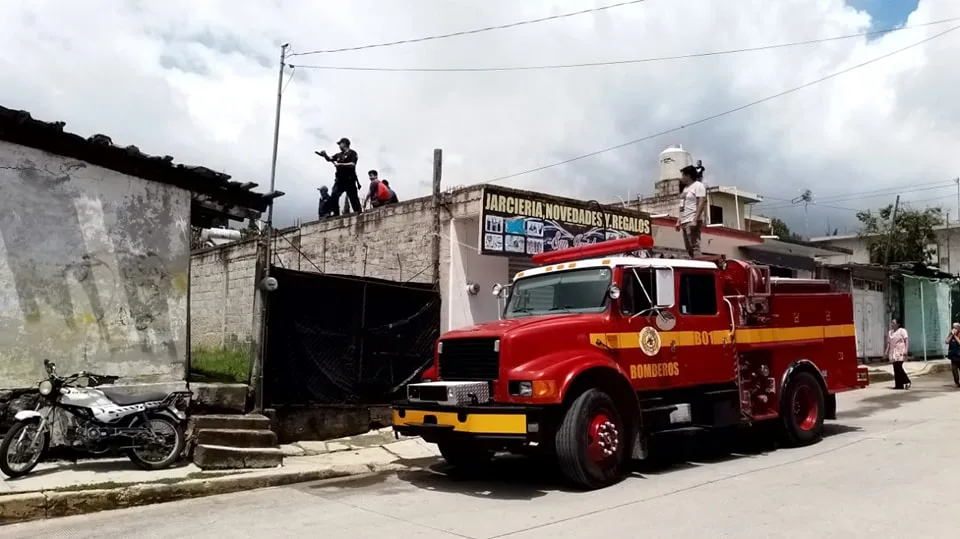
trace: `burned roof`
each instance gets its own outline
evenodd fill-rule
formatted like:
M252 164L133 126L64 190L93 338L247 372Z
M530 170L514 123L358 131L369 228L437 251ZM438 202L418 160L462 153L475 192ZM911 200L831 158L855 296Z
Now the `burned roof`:
M147 155L134 145L123 147L114 144L109 136L98 134L86 138L63 130L66 122L46 122L34 119L27 111L8 109L0 105L0 140L79 160L108 169L146 180L176 186L194 193L194 210L196 220L205 221L215 217L244 218L253 212L257 215L267 209L275 197L283 196L282 192L262 194L252 191L258 184L250 182L244 183L231 180L231 176L202 166L192 166L174 163L172 157Z

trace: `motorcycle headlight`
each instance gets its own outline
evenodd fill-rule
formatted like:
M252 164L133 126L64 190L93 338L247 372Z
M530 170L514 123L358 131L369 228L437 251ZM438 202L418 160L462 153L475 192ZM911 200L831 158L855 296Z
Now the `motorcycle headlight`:
M54 388L53 383L49 380L45 380L40 382L38 387L39 393L43 396L47 396L52 393Z

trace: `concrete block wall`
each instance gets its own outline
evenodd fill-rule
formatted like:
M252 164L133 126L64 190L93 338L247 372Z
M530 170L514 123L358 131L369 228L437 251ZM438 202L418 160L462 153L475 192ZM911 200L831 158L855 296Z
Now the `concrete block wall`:
M304 224L300 227L280 231L275 243L274 265L304 271L427 283L433 281L432 248L434 223L431 197L425 197L355 215ZM234 342L249 343L259 323L259 310L254 308L256 259L256 241L246 241L195 252L191 260L191 346L219 347ZM450 223L454 218L480 214L480 188L469 188L444 194L441 210L440 273L441 290L447 290L451 254L450 241Z
M257 245L256 241L246 241L193 253L191 260L190 277L191 309L191 348L217 348L233 344L250 342L255 321L260 315L254 310L255 280Z

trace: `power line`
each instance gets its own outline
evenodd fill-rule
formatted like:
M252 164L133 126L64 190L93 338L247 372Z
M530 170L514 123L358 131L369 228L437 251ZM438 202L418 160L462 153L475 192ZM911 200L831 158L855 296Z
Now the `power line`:
M505 24L443 34L388 42L384 42L352 47L334 49L309 51L289 55L297 56L338 53L342 52L362 50L429 41L482 33L551 21L566 18L587 14L645 2L647 0L629 0L610 5L534 19L521 21Z
M818 204L821 202L842 202L866 199L920 191L926 191L948 188L954 188L956 184L951 181L942 181L923 184L919 184L915 187L894 187L843 195L837 195L820 198L811 203ZM769 211L792 206L792 203L783 204L779 203L769 206L765 206L761 203L754 206L758 210Z
M565 64L557 64L522 66L480 67L424 68L401 68L366 66L296 65L303 69L345 71L376 72L410 72L433 73L500 72L570 69L592 67L614 66L719 56L808 45L884 34L959 21L960 16L926 23L904 26L845 35L779 44L678 55L607 61Z
M485 183L493 183L553 168L650 140L697 125L709 122L776 99L824 82L880 61L919 46L943 36L960 28L960 26L955 26L920 41L831 74L804 84L748 103L683 125L595 151L554 163L499 177L489 180Z

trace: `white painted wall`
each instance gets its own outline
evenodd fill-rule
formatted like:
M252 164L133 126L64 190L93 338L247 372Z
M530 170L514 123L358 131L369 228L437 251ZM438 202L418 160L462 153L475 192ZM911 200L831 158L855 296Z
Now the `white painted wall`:
M451 220L449 241L450 249L449 277L447 283L447 293L443 299L445 316L441 326L442 331L471 326L478 323L497 320L499 308L497 298L492 295L491 288L496 283L505 284L509 282L507 257L489 256L478 255L479 233L479 217L468 218ZM467 283L477 283L481 289L477 295L470 295L467 291Z
M0 388L32 387L43 375L42 359L53 359L64 374L84 370L124 377L124 382L166 382L183 380L185 374L189 248L190 193L183 189L148 181L31 148L0 142Z

